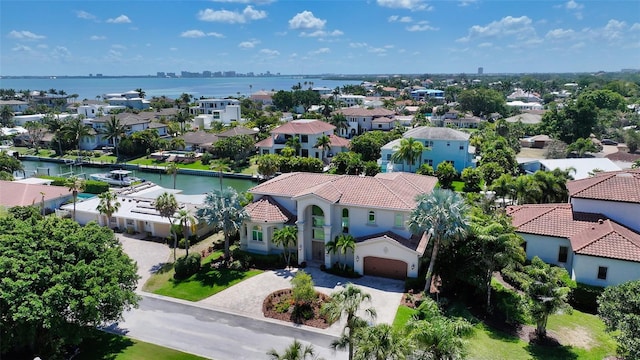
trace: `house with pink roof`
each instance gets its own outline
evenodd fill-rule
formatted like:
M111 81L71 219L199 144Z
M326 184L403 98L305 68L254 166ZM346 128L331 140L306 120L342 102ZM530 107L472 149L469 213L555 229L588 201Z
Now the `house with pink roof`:
M438 180L433 177L407 173L395 173L379 174L374 177L304 173L297 172L280 175L249 190L255 200L245 208L249 216L240 229L240 247L248 251L266 254L283 251L272 243L274 231L287 225L296 226L298 231L297 252L299 263L324 265L329 268L339 261L345 262L360 274L396 278L417 277L419 262L428 244L428 237L421 234L412 234L408 227L411 211L416 207L416 195L432 192ZM345 255L334 254L327 251L327 244L341 234L351 234L356 240L356 248Z
M564 267L577 282L598 286L616 285L627 281L640 279L640 169L600 173L593 177L569 182L567 186L570 197L569 203L561 204L531 204L508 207L507 211L517 232L524 238L526 254L528 259L538 256L545 262Z
M332 155L341 152L349 151L349 140L334 135L335 126L323 121L311 119L301 119L299 120L294 120L277 127L270 131L270 137L256 143L256 147L259 154L279 154L286 146L287 141L293 137L298 138L301 146L300 151L300 156L307 157L311 157L321 159L323 155L323 149L315 146L319 138L324 135L329 136L331 142L329 151L325 152L324 156Z

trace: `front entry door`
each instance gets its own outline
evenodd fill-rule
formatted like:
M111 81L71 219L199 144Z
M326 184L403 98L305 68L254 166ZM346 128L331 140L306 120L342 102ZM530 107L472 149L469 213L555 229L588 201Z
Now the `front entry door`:
M312 241L312 260L317 261L324 263L324 254L325 256L324 242L318 241Z

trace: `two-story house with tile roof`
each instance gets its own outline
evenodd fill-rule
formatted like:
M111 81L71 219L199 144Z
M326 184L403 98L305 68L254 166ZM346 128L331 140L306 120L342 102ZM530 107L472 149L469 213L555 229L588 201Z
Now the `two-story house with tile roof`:
M569 182L570 204L551 204L523 205L508 207L507 211L518 234L526 240L525 247L528 260L538 255L545 262L566 268L575 281L589 285L602 286L615 285L627 281L640 279L640 169L597 174L593 177Z
M347 129L341 129L339 135L350 138L354 136L359 135L366 131L377 130L390 130L394 128L395 124L395 114L393 111L383 108L373 108L352 107L348 108L343 108L335 111L335 113L341 113L347 118L348 124Z
M298 232L297 252L298 262L316 263L331 267L338 261L345 262L360 274L398 278L417 277L419 262L427 246L428 238L425 234L413 235L407 226L411 211L416 207L416 195L432 192L438 179L432 177L406 173L378 174L374 177L302 173L286 173L248 190L253 194L254 201L245 208L249 216L241 227L240 236L241 247L249 251L261 253L278 253L283 250L272 243L274 231L286 225L296 225ZM341 234L351 234L356 241L355 249L344 255L333 254L327 251L326 244Z
M300 120L294 120L277 127L270 131L271 136L255 144L260 154L279 154L286 146L287 140L293 137L300 139L300 156L307 157L321 158L323 153L323 149L315 147L317 140L324 135L328 135L331 142L328 153L333 154L348 151L349 145L349 140L334 135L335 126L323 121L310 119L302 119Z
M189 108L190 114L195 115L194 126L198 127L201 129L209 129L212 122L220 122L226 125L229 125L233 122L242 122L241 113L240 101L236 99L227 99L209 98L207 99L201 99L196 101L197 106Z
M388 143L381 148L381 158L379 161L382 171L388 172L393 171L401 171L414 172L423 164L427 164L436 169L438 165L443 162L448 162L452 163L457 172L461 173L464 168L471 167L475 167L475 160L474 158L475 148L469 144L470 135L461 131L449 128L433 127L429 127L421 126L407 131L403 134L403 138L412 138L421 142L424 147L424 151L416 162L412 166L404 162L395 162L392 160L393 154L397 151L401 143L401 139L397 139Z

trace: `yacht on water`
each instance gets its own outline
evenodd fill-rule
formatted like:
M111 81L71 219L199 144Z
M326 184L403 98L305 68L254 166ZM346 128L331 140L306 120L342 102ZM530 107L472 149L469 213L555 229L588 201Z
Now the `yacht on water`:
M91 179L106 182L111 185L122 186L130 186L137 182L144 182L144 180L136 177L130 176L132 173L132 171L124 170L113 170L108 173L101 173L89 175Z

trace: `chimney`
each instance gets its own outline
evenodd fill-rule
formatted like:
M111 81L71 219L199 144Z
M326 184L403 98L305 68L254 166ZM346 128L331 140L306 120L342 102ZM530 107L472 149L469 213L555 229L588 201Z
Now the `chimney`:
M604 220L603 219L599 219L598 222L598 224L601 224L599 225L603 224Z

